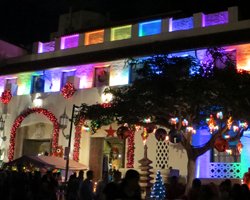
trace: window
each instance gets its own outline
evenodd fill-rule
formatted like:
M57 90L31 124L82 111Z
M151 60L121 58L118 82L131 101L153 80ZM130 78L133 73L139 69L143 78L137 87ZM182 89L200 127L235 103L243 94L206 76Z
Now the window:
M98 87L107 86L109 85L109 79L110 71L110 67L97 67L99 68L95 68L95 74L94 83L94 87Z
M61 87L61 88L64 87L68 80L68 77L75 76L76 70L72 70L70 71L66 71L62 72Z
M139 23L139 37L153 35L161 33L161 22L163 21L159 20L153 20L155 21L142 22L144 23Z
M43 75L39 75L37 76L33 76L32 78L32 82L31 93L43 93L44 91L44 86L45 82L44 77Z
M17 95L17 91L18 87L17 82L17 78L7 78L9 79L5 79L5 89L7 89L11 90L12 95L15 96Z
M98 30L100 31L96 31L85 33L85 45L97 44L105 42L104 41L104 30Z
M125 26L118 27L112 28L111 29L111 41L120 40L127 39L131 38L132 25L127 25Z

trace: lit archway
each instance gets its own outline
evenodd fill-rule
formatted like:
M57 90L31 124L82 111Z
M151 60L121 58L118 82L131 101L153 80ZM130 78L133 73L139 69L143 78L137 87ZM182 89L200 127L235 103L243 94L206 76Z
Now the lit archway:
M10 143L9 147L8 156L9 161L12 161L14 157L15 143L15 139L17 130L20 126L23 120L29 115L33 113L43 114L45 116L53 123L53 127L52 144L52 154L54 153L58 145L59 129L59 124L55 115L46 109L40 108L29 108L22 112L15 120L13 125L11 129L10 138Z

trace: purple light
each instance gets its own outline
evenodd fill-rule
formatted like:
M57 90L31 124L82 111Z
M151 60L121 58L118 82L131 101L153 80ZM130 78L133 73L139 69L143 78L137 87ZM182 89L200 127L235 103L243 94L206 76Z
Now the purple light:
M228 23L228 11L225 11L221 12L215 13L204 15L203 20L203 27L212 26L221 24L225 24Z
M55 41L53 41L45 43L39 42L38 47L38 53L40 53L51 52L55 50Z
M181 30L185 30L192 29L194 26L193 17L187 17L189 18L175 19L176 20L171 19L170 21L169 32Z
M78 47L79 35L80 34L75 34L73 35L61 37L61 42L60 49L66 49L71 48Z

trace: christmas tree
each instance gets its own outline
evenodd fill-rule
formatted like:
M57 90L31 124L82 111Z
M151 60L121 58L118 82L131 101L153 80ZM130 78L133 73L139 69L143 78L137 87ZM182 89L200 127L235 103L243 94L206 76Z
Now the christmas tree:
M153 185L150 197L153 200L164 200L165 198L165 185L164 185L162 177L160 171L158 170L156 175L156 179L154 185Z

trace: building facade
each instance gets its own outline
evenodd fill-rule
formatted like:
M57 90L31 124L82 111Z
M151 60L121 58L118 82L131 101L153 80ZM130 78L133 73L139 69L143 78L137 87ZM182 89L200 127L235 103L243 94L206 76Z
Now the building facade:
M206 47L219 46L233 54L237 62L237 69L250 70L250 43L248 35L250 31L250 20L238 21L238 7L231 7L226 10L214 13L196 13L191 16L183 18L167 17L168 18L147 19L141 22L122 24L118 26L92 30L88 32L66 35L48 42L38 42L34 43L33 53L5 60L0 70L1 113L6 125L1 132L2 136L1 148L3 153L2 158L5 162L19 157L24 154L41 154L52 149L58 148L58 153L68 145L69 125L62 130L59 123L61 117L64 113L70 116L74 105L101 103L106 103L108 97L103 96L104 88L110 86L120 86L132 83L133 79L133 74L130 68L124 66L128 57L141 57L164 53L176 56L190 55L198 58L202 61L205 57ZM73 132L70 151L70 157L86 165L95 170L96 178L100 178L102 172L107 167L126 168L128 160L128 142L117 138L116 131L119 127L115 124L102 128L93 134L86 128L73 127ZM248 137L243 137L242 142L244 147L239 160L228 161L221 160L216 163L209 152L200 157L197 163L197 177L204 178L241 178L250 165L250 159L247 158L250 150ZM187 154L180 144L168 142L158 142L152 132L147 140L148 148L148 158L153 161L152 165L154 169L166 170L170 167L180 170L180 174L185 177L187 173ZM135 133L134 143L133 168L139 168L138 162L143 156L143 142L141 136L141 129ZM199 132L193 140L199 144L205 142L209 132ZM87 125L92 122L85 121L83 125ZM11 90L11 95L7 92ZM6 136L6 140L2 139Z

